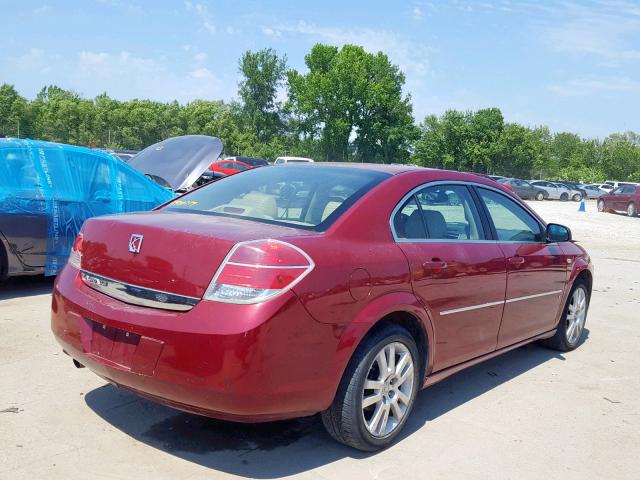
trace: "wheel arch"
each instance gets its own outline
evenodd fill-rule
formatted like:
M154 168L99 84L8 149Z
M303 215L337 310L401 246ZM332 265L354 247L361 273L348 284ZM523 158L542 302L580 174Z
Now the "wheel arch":
M415 341L421 356L420 361L422 379L421 386L433 363L433 356L435 341L435 336L430 315L413 293L407 292L393 292L378 298L367 304L345 328L342 334L337 348L339 376L340 380L358 348L366 338L388 325L398 325L403 327L411 334Z
M587 286L589 295L591 295L593 284L593 275L591 271L587 268L583 268L577 272L574 278L572 283L575 284L575 282L579 280L583 280Z

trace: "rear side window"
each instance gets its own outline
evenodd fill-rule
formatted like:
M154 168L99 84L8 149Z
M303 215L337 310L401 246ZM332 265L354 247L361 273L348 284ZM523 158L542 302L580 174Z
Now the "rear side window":
M343 167L309 166L288 166L276 168L270 167L251 169L240 175L232 175L180 197L164 208L168 210L243 218L306 229L323 231L356 201L372 188L390 176L388 173Z
M542 241L542 230L538 221L521 206L506 196L493 191L482 188L478 188L477 190L482 200L486 206L490 217L496 230L498 241L533 242L537 242Z
M481 240L485 238L479 215L474 202L467 188L461 185L437 185L422 189L409 199L396 214L394 218L394 227L397 238L408 239L459 240Z

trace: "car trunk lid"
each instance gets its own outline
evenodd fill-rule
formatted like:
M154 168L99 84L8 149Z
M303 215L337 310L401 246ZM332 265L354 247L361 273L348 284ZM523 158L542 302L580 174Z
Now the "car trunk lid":
M196 298L201 298L215 273L233 246L238 242L266 238L279 239L319 234L309 231L235 218L177 212L156 211L143 213L93 218L86 222L83 228L82 270L131 285L148 289Z

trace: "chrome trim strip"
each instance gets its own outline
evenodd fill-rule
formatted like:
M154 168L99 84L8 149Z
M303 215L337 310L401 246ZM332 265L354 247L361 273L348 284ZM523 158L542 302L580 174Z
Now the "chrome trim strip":
M484 308L486 308L503 304L511 303L519 301L528 300L551 295L560 294L564 291L560 290L555 290L526 296L518 297L513 298L502 301L498 301L475 305L453 309L441 311L440 314L442 316L474 310Z
M441 316L458 313L473 310L490 307L504 304L504 301L498 301L494 302L491 302L483 304L476 305L465 307L455 309L447 310L440 312Z
M310 266L306 266L292 265L291 266L285 265L274 265L276 266L269 265L247 264L248 263L232 262L230 261L226 264L231 265L247 267L263 269L280 269L284 268L301 269L306 269Z
M107 277L95 274L85 270L81 270L81 275L82 279L87 286L108 296L130 304L160 309L180 311L187 311L193 308L200 300L199 298L181 295L134 285L123 282Z
M541 297L546 296L557 294L560 294L564 291L560 290L556 290L554 291L544 292L542 293L531 295L519 297L512 298L505 301L505 303L510 303L525 300L533 299Z

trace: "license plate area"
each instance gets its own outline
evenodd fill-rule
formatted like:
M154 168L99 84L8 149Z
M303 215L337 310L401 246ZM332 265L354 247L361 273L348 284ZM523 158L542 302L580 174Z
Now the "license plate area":
M109 361L126 368L130 368L132 364L137 346L140 342L140 335L110 326L89 319L83 318L90 338L89 345L85 345L85 350L93 355Z

